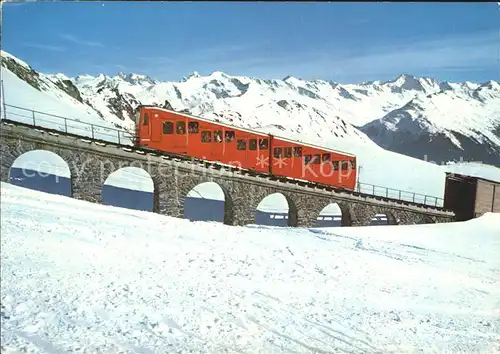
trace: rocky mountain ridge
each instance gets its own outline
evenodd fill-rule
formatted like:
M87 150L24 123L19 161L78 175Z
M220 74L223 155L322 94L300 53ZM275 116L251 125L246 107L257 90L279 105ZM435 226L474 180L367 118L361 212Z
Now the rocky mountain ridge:
M206 76L194 72L179 82L162 82L144 75L119 73L113 77L102 74L97 76L81 75L72 78L62 74L42 74L34 70L25 63L16 61L13 56L2 59L2 65L39 90L50 84L55 85L75 99L94 109L103 119L116 122L126 128L132 129L135 110L141 104L156 105L244 127L273 132L298 135L348 148L350 143L371 146L373 142L386 149L421 159L440 161L459 160L480 161L500 166L500 84L494 80L480 84L468 82L458 83L444 82L431 78L421 78L405 74L387 82L375 81L358 84L343 84L322 80L302 80L293 76L288 76L281 80L266 80L241 76L231 76L219 71Z

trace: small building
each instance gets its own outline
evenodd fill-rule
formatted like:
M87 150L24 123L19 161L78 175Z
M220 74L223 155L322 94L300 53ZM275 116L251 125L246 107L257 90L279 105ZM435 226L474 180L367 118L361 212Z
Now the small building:
M464 221L476 218L488 212L495 212L500 213L500 182L485 179L480 177L476 177L452 173L446 173L446 180L444 198L444 203L443 207L454 212L456 216L455 221Z

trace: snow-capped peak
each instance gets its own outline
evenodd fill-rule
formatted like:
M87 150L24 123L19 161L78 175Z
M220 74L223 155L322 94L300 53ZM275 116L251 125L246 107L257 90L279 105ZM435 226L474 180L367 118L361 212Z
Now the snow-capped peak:
M200 78L202 76L196 71L193 72L186 77L185 77L183 81L186 81L192 79Z
M26 68L31 70L31 67L25 62L11 54L2 50L0 50L2 62L4 58L5 59L9 59L14 61L18 64Z
M490 80L486 82L480 85L482 86L479 87L483 87L494 90L499 90L500 88L500 83L492 80Z
M118 78L131 84L136 85L152 85L158 82L148 76L139 74L132 73L126 74L122 72L121 72L117 74L117 78Z

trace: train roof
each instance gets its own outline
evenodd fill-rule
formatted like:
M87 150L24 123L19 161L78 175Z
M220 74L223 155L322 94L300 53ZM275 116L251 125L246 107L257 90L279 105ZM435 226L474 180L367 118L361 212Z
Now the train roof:
M305 146L316 148L324 150L331 152L339 153L344 155L352 157L357 157L353 154L349 153L336 149L328 148L326 147L300 141L276 135L272 135L274 137L281 140L289 142L293 142L298 143Z
M150 106L144 105L140 107L152 108L181 116L182 116L199 120L210 123L221 125L225 127L236 129L256 134L267 137L269 134L262 132L256 131L251 129L240 127L233 125L227 123L219 122L209 119L181 112L179 112L167 109L154 106Z
M155 106L146 105L142 105L138 108L150 108L159 110L178 115L203 121L220 125L227 127L244 131L256 134L263 136L268 136L270 135L281 140L289 142L294 142L306 146L321 149L328 151L343 154L352 157L357 157L353 154L349 153L339 150L325 147L288 138L272 134L270 134L251 129L241 127L221 122L218 122L210 119L192 115L187 113L179 112Z

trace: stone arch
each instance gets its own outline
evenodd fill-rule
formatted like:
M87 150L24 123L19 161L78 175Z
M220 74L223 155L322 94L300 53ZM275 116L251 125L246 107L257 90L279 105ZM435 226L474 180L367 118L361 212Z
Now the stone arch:
M429 224L437 222L431 217L427 215L423 215L414 223L417 224Z
M315 222L314 227L332 227L347 226L351 226L352 224L351 216L349 210L343 203L331 202L322 209L319 213L317 217Z
M396 218L392 212L385 210L378 210L377 212L371 215L371 220L370 218L369 226L391 225L397 225L399 222Z
M230 195L226 189L218 183L211 181L199 183L189 190L184 200L184 218L194 221L215 221L222 222L229 225L233 225L233 210Z
M282 193L276 192L266 196L257 204L255 212L255 222L260 225L279 226L297 226L297 207L290 197Z
M23 187L48 193L62 195L71 197L73 193L72 188L72 175L69 167L65 160L57 154L47 150L38 149L25 152L16 158L9 169L9 173L8 180L11 184Z
M143 169L138 167L127 166L118 169L108 175L102 186L102 204L109 205L131 209L149 211L156 211L157 190L153 179L149 173Z

